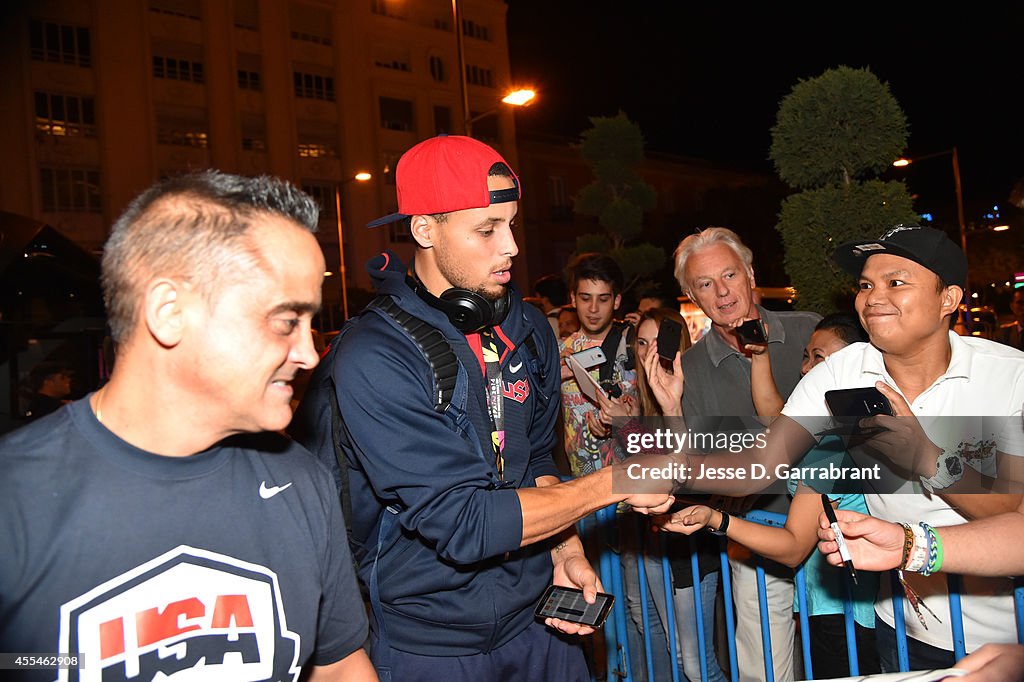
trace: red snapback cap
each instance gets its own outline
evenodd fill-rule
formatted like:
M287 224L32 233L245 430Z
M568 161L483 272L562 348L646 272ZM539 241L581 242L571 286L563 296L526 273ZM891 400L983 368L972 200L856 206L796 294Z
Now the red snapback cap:
M397 164L396 173L398 212L371 221L366 227L376 227L414 215L428 215L488 206L492 204L520 200L521 194L518 179L507 162L491 147L475 139L465 136L440 135L419 143L404 153ZM495 163L501 163L509 168L515 187L501 190L490 190L487 183L488 172Z

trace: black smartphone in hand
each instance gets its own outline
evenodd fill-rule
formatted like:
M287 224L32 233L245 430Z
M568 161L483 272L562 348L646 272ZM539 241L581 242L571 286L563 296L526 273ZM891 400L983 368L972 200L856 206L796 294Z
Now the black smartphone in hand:
M864 418L876 415L894 415L891 403L878 389L872 386L859 388L830 390L825 392L825 400L829 409L839 426L816 434L821 435L856 434L866 436L877 432L877 430L862 430L857 426L859 421Z
M614 595L598 592L595 603L590 605L584 599L582 590L574 588L552 585L547 588L537 606L535 614L538 618L546 618L550 617L598 628L605 622L614 602Z
M678 322L669 318L663 318L660 324L657 339L657 349L659 356L671 362L679 351L682 331L682 325Z
M735 328L738 338L745 344L765 344L768 340L766 331L762 321L759 319L750 319Z

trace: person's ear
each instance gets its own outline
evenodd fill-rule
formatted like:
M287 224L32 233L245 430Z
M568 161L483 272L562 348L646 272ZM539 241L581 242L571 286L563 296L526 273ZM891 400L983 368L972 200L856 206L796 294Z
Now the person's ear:
M620 308L621 302L621 294L617 294L615 297L613 306L613 310L617 310Z
M159 279L149 283L145 291L143 311L146 327L150 335L161 345L168 348L176 346L182 339L186 325L185 292L183 282L167 279Z
M945 287L941 294L941 311L943 318L947 315L957 313L960 304L963 299L964 291L958 284Z
M433 248L437 236L437 231L440 227L437 221L425 215L413 215L410 220L410 231L417 244L422 248Z

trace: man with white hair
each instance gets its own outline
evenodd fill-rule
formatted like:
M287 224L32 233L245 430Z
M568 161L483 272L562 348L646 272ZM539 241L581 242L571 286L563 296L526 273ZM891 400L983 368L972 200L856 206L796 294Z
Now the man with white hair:
M711 319L711 330L681 357L685 383L682 404L687 425L703 431L722 431L756 427L757 412L751 391L752 354L736 333L736 326L748 320L762 320L768 332L767 348L780 396L785 400L799 381L803 350L821 316L808 312L772 312L754 302L755 281L752 252L733 231L723 227L710 227L683 239L675 251L675 274L683 291ZM730 547L734 599L737 612L736 642L740 680L760 680L764 667L755 565L748 551L735 544ZM792 615L793 593L792 569L767 561L765 574L771 632L773 670L777 680L793 679L794 625ZM789 506L785 495L775 494L748 501L765 510L785 514Z

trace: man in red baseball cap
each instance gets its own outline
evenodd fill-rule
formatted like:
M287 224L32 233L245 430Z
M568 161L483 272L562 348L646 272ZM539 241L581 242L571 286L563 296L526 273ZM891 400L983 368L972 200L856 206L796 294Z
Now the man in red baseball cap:
M349 519L360 579L368 589L372 613L371 656L382 678L406 680L590 679L580 647L556 633L589 634L593 627L550 618L541 624L532 612L549 584L581 588L591 604L601 587L575 532L574 522L600 508L624 500L638 507L653 507L671 500L670 496L613 494L610 468L563 484L552 460L560 378L557 342L542 312L523 301L510 282L510 268L518 250L515 235L520 190L517 177L497 151L470 137L442 136L419 143L404 154L396 168L398 212L373 222L371 226L408 219L417 254L408 269L389 251L371 260L368 267L380 296L342 330L313 377L295 421L296 436L334 470L352 510Z

